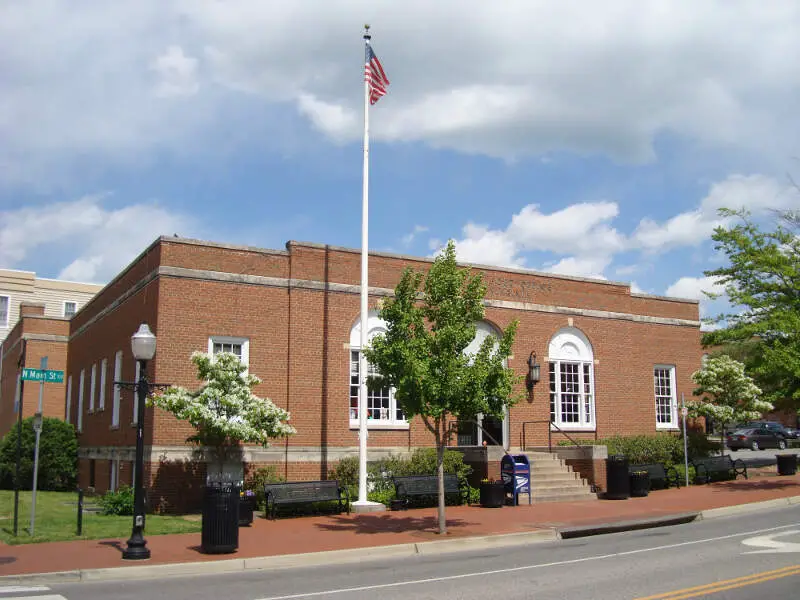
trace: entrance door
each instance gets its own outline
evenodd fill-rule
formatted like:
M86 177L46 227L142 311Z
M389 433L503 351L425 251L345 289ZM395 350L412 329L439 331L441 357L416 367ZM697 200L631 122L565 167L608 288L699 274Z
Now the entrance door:
M459 446L481 446L483 445L508 447L507 418L507 410L506 415L502 418L490 416L484 416L480 413L475 419L467 419L458 423L457 442Z

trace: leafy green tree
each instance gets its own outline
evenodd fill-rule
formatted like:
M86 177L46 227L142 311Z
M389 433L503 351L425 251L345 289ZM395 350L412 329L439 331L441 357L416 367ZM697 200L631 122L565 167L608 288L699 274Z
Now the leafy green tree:
M37 490L61 491L74 489L77 479L77 454L78 444L73 426L57 418L43 417L40 439L39 460L37 479ZM21 489L32 489L35 442L35 433L33 429L33 417L22 420L22 433L20 483ZM17 428L16 423L0 442L0 487L8 489L13 488L17 451Z
M780 220L773 231L763 231L750 218L748 212L723 209L719 213L726 217L738 217L736 224L728 228L718 227L712 236L717 248L726 254L729 264L706 272L708 276L718 277L733 307L731 313L718 315L713 321L724 326L703 336L703 344L707 346L721 346L724 351L743 360L769 401L783 408L800 408L800 238L796 231L800 223L800 213L787 212L779 213Z
M512 394L518 378L503 364L510 354L517 327L516 320L508 326L499 340L489 336L473 356L464 353L476 334L476 323L484 317L484 300L486 289L481 274L471 275L469 269L457 267L454 242L450 241L445 249L435 260L427 274L406 268L394 292L394 297L385 301L378 314L387 323L387 332L373 338L365 356L381 375L369 381L372 387L388 384L395 389L395 398L408 418L419 416L426 427L434 436L437 452L439 533L446 533L444 481L444 462L445 448L453 431L448 426L449 417L473 418L478 414L499 416L519 399Z
M692 373L692 379L697 386L692 394L703 398L699 400L687 402L687 407L691 416L701 416L710 417L721 424L724 432L726 424L748 421L760 418L764 412L772 410L773 404L760 399L761 390L745 372L744 365L726 355L708 358L702 369Z
M212 449L219 463L220 473L231 449L238 446L240 442L261 444L266 447L270 439L295 434L295 429L287 423L290 417L288 412L276 406L271 400L258 397L252 393L252 388L262 382L259 378L247 372L247 368L234 353L208 354L195 351L191 358L198 371L198 379L205 382L198 391L191 392L184 388L173 386L161 394L152 396L148 402L173 414L179 419L189 421L196 429L196 433L187 440Z

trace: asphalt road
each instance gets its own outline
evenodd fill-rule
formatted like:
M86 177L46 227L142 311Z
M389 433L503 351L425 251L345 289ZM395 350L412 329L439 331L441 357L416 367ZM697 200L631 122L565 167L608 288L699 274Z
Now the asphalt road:
M563 599L596 600L706 598L738 600L751 599L786 599L800 596L800 505L734 517L717 518L684 525L512 547L371 562L367 550L363 563L334 566L256 571L221 575L56 585L23 595L46 600L140 600L144 599L197 600L285 600L305 598L328 600L383 600L460 599L503 600L532 599L540 600ZM22 595L23 591L4 593L0 588L0 600Z

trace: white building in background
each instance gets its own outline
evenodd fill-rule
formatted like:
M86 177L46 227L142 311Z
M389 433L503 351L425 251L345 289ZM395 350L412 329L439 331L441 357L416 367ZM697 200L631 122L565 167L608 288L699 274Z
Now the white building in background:
M33 302L43 304L45 308L45 316L52 317L69 318L73 315L98 292L102 289L102 285L41 278L37 278L35 272L5 269L0 269L0 343L4 340L17 322L20 314L20 303L25 302Z

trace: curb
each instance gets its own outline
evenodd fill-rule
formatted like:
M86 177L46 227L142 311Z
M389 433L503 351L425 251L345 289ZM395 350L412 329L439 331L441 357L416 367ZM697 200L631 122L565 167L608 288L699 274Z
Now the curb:
M306 553L223 560L76 570L48 573L40 573L0 576L0 584L42 583L49 584L78 583L92 581L107 581L132 578L156 578L174 576L188 576L206 574L221 574L255 570L271 570L288 568L364 562L364 551L368 550L370 560L412 557L417 555L428 556L487 548L496 548L556 541L558 536L554 529L543 529L530 532L460 538L447 540L399 544L366 548L357 548Z
M232 573L253 570L266 570L362 562L364 558L364 549L368 550L370 560L439 555L464 551L541 543L574 538L689 523L694 521L731 516L789 506L800 505L800 496L790 497L705 510L610 523L554 529L541 529L529 532L459 538L454 539L307 553L209 561L73 570L68 571L0 576L0 584L57 584L126 579Z

